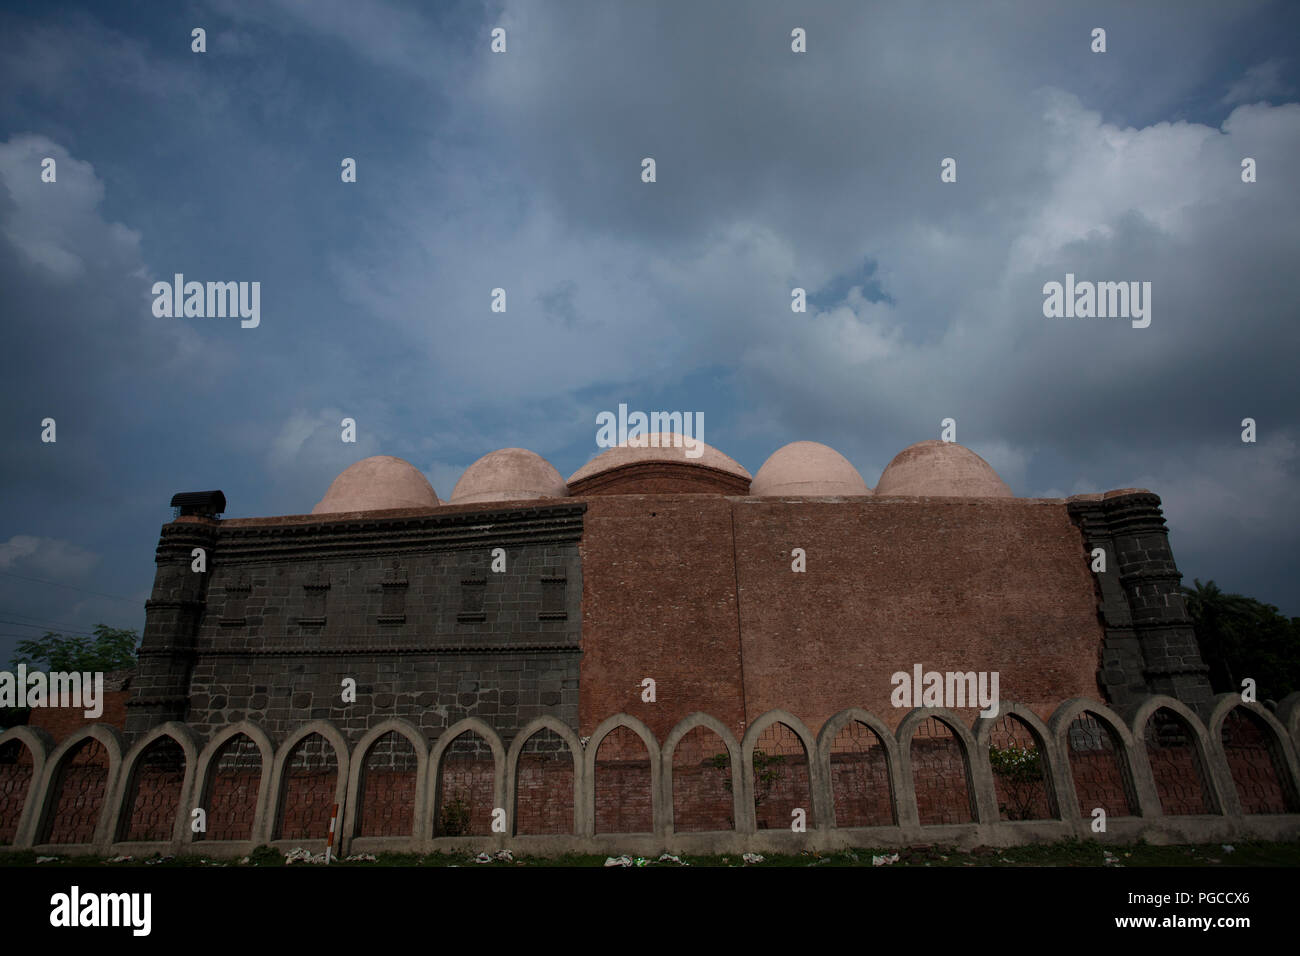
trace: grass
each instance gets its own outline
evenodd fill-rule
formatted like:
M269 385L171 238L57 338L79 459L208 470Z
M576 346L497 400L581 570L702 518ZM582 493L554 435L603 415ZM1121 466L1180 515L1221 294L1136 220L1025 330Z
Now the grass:
M767 867L873 867L872 858L898 854L898 861L888 865L898 867L1199 867L1300 866L1300 842L1238 842L1230 852L1223 844L1192 845L1106 844L1078 841L1005 848L980 847L970 850L933 845L898 848L859 849L795 854L763 854L763 863L746 865L739 855L680 856L683 862L693 867L740 867L748 865ZM516 856L514 860L475 864L473 853L438 853L426 854L378 854L375 862L337 862L330 865L346 867L476 867L603 867L606 855L568 854L554 857ZM56 860L37 865L35 852L0 850L0 867L26 866L67 867L108 866L284 866L284 856L269 848L259 848L244 865L238 860L208 860L197 855L149 860L140 857L130 862L111 863L103 856L59 856ZM641 865L676 867L676 863L646 858Z

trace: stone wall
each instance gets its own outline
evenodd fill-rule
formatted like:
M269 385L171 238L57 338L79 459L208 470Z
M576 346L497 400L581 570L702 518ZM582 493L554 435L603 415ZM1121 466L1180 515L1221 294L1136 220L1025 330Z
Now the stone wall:
M126 730L133 737L168 719L182 719L201 734L246 719L282 735L310 719L326 719L355 734L395 717L409 720L431 736L466 716L482 717L509 733L544 713L575 724L578 706L578 662L582 571L577 549L583 504L564 502L494 512L473 506L418 512L382 512L356 516L226 520L183 518L163 527L154 597L149 603L137 696L131 701ZM206 572L192 571L193 548L205 549ZM504 571L492 570L495 549L503 551Z

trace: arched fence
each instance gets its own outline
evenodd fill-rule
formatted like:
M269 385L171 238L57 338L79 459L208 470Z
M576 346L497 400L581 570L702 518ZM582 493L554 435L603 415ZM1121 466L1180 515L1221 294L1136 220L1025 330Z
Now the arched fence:
M1095 700L1066 700L1046 722L1023 704L1002 703L998 715L967 726L951 711L926 707L909 712L894 730L874 714L852 707L827 720L816 735L793 714L776 709L756 718L739 741L725 724L702 712L683 719L660 743L643 722L622 713L606 719L585 739L551 716L535 719L506 743L480 718L461 720L432 741L405 719L384 720L352 742L329 720L310 720L278 743L252 722L231 725L204 741L182 722L159 725L128 746L117 728L92 724L57 744L40 730L21 726L0 734L0 844L57 853L242 855L261 843L321 850L337 805L337 852L500 849L536 854L781 851L933 843L1012 845L1077 837L1107 841L1194 842L1300 838L1300 695L1291 695L1275 713L1227 693L1216 699L1206 722L1173 697L1149 697L1122 716Z

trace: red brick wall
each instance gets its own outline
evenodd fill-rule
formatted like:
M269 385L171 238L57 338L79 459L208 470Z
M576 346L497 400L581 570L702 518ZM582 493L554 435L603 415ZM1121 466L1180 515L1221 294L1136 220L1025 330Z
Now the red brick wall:
M169 738L163 737L150 746L138 762L128 803L129 821L120 838L129 841L167 841L172 839L185 772L185 760L182 748Z
M1020 499L969 500L864 498L830 503L791 503L751 498L734 503L746 704L749 720L778 706L791 712L816 732L828 717L849 706L861 706L894 728L910 708L893 708L891 675L920 663L925 671L998 671L1002 699L1024 702L1045 718L1065 698L1098 695L1097 662L1103 635L1082 539L1063 505ZM807 551L807 572L791 572L791 549ZM975 707L957 711L968 726L979 710Z
M491 833L492 813L494 809L494 787L495 763L492 759L451 757L443 760L440 770L441 788L441 801L437 822L437 835L443 835L443 808L458 798L470 806L469 827L463 835L487 835Z
M716 733L704 727L696 727L683 736L673 751L673 769L672 786L675 832L718 831L734 829L734 804L732 791L728 788L730 769L720 770L713 765L713 758L727 753L725 745Z
M1272 732L1261 727L1244 709L1238 708L1230 712L1223 726L1223 742L1230 771L1244 812L1251 814L1287 813L1286 799L1281 785L1281 770L1270 747Z
M853 499L822 503L683 495L614 495L589 498L583 541L583 646L580 733L589 734L609 713L625 712L644 720L661 740L680 719L697 710L715 715L741 736L749 722L770 709L786 708L816 732L828 717L849 706L862 706L895 727L906 711L891 707L891 675L920 663L926 671L999 671L1001 698L1023 701L1043 717L1071 696L1099 697L1095 671L1103 635L1082 539L1061 503L1022 499ZM798 546L807 552L807 573L792 573L790 551ZM641 701L641 680L656 679L657 702ZM977 707L958 711L969 724Z
M652 780L648 751L639 736L629 728L620 726L605 736L596 754L595 767L595 833L636 833L653 831Z
M583 564L583 613L580 709L580 735L589 735L608 715L623 712L643 720L661 742L682 718L695 711L706 711L734 729L742 726L744 716L735 593L735 572L731 557L731 506L728 499L715 496L680 496L651 497L618 495L588 498L581 549ZM643 702L641 681L648 676L656 681L657 703Z
M46 836L36 842L61 843L90 843L105 801L108 770L108 752L97 740L89 739L81 744L65 758L55 789L51 812L46 825Z
M337 778L337 763L332 746L318 734L311 734L297 745L287 761L280 820L275 839L324 839L328 837L335 798Z
M108 724L124 730L126 721L126 703L132 691L104 691L103 713L97 718L86 718L84 707L38 707L31 710L27 725L43 729L53 737L56 743L60 742L76 730L92 724Z
M11 740L0 748L0 845L11 844L15 838L18 824L24 807L33 776L34 766L31 752L19 740Z
M882 744L871 729L856 721L852 721L837 733L831 752L831 777L836 827L886 826L894 823L894 814L891 800L887 758Z
M567 753L556 754L521 754L517 780L516 834L572 834L574 818L573 763Z
M237 734L224 744L210 766L206 797L207 831L194 836L196 840L248 840L252 838L257 799L261 782L261 753L250 738L242 734Z

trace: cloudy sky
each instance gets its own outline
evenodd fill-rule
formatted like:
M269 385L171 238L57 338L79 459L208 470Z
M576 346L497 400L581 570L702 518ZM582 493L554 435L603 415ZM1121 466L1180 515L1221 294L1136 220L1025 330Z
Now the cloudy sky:
M958 441L987 458L1019 496L1059 496L1141 485L1162 495L1180 570L1300 613L1300 388L1295 370L1300 348L1300 9L1289 3L813 3L393 2L192 0L180 3L34 3L0 11L0 301L4 333L0 443L0 665L19 636L110 625L142 628L158 533L173 492L221 487L234 517L309 512L341 469L369 454L399 455L423 470L444 499L467 464L496 447L527 446L568 475L595 454L596 413L618 408L703 411L706 440L754 471L780 445L803 438L832 444L874 485L892 456L956 418ZM154 317L150 287L178 272L190 279L261 282L261 321ZM1150 281L1153 321L1044 318L1042 286L1069 273L1084 281ZM791 288L808 289L809 311L791 312ZM357 420L357 444L340 442L341 418ZM944 157L957 159L957 183L939 181ZM357 183L341 182L342 158L357 159ZM1256 159L1258 182L1242 183L1242 157ZM207 53L191 52L192 28L207 30ZM507 289L507 313L490 311L494 287ZM506 29L506 53L490 52L492 28ZM656 159L657 183L641 182L642 158ZM793 28L807 30L807 53L791 52ZM1258 442L1241 442L1244 417L1258 422ZM1093 27L1106 29L1106 53L1091 52ZM57 182L41 182L43 158L57 161ZM57 420L57 442L40 441L45 417Z

